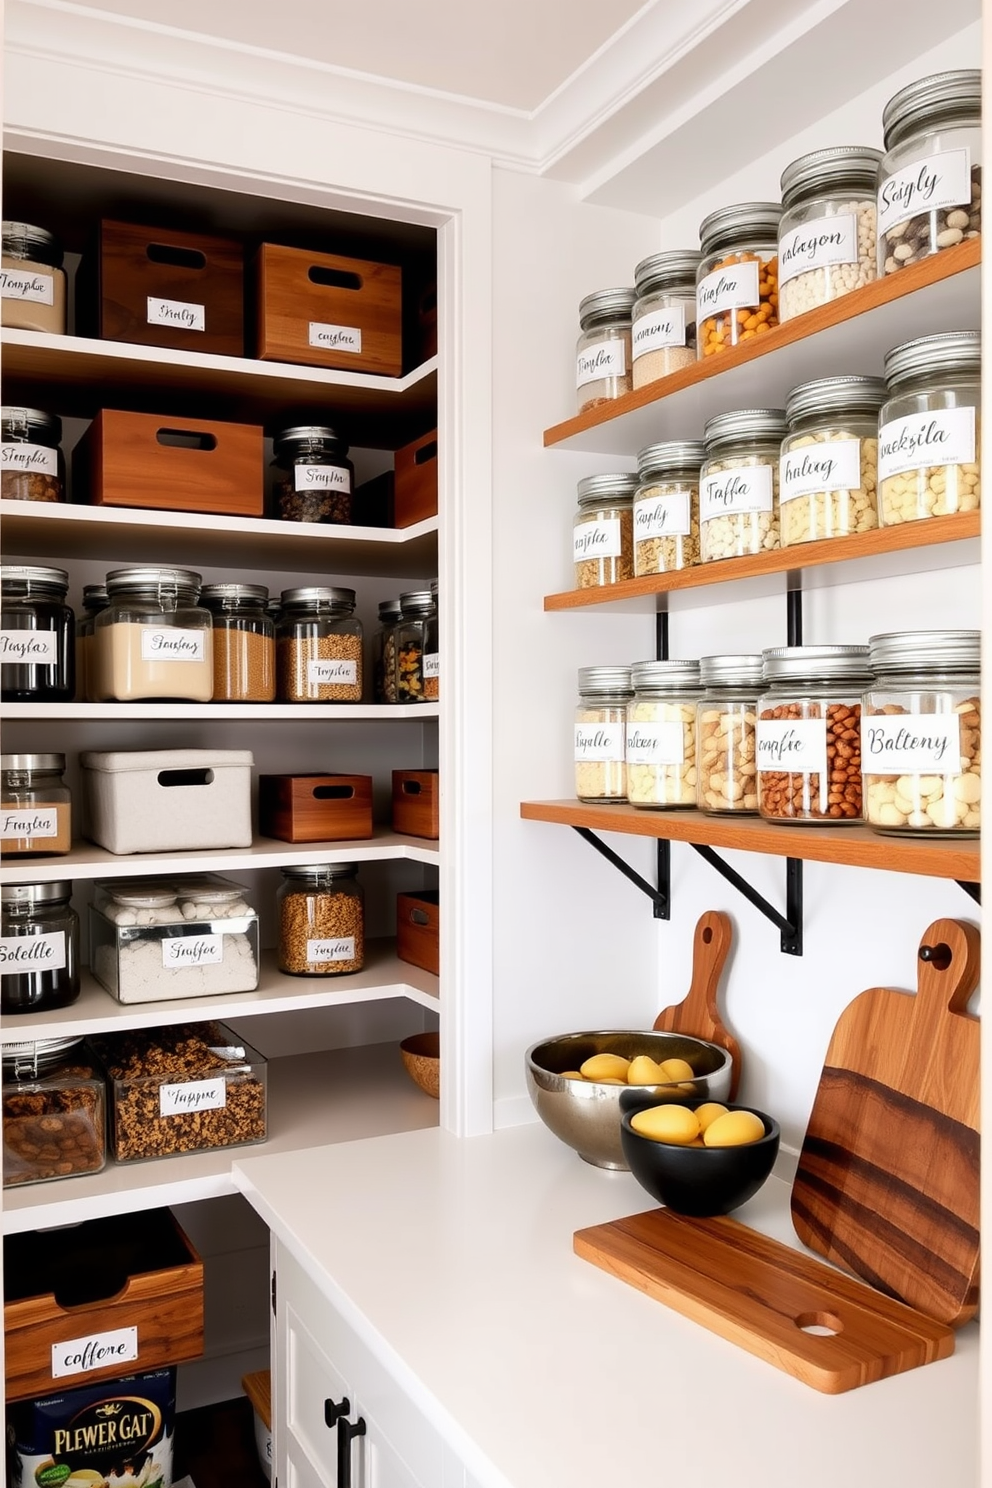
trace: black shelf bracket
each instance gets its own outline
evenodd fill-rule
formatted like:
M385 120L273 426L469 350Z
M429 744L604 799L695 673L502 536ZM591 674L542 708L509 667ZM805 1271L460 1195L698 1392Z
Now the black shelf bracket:
M667 840L657 840L657 887L653 886L590 829L583 827L573 827L579 836L588 843L652 901L654 919L670 920L671 914L671 889L670 844Z
M781 953L799 956L803 955L803 865L800 859L786 858L786 915L782 914L708 845L692 843L694 850L745 898L779 929Z
M967 894L977 903L981 906L981 887L980 883L969 881L956 880L960 888Z

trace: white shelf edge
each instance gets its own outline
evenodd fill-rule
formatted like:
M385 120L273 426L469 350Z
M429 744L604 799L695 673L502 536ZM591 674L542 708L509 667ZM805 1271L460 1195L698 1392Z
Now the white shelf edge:
M121 722L150 719L180 722L195 720L222 721L236 719L293 721L303 719L330 722L361 721L423 721L439 718L439 704L431 703L400 705L350 704L177 703L42 703L17 702L0 704L0 719L11 721L35 719L50 722L61 720L113 720Z

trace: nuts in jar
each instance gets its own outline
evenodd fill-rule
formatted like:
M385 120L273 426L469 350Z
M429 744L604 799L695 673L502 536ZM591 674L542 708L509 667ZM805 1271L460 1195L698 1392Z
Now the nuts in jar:
M64 461L60 447L62 424L58 417L39 410L21 407L3 407L0 411L0 494L5 499L51 502L60 502L65 500L65 476Z
M348 445L332 427L320 425L295 425L281 429L274 437L275 469L273 488L275 515L284 520L319 523L348 524L352 523L354 466L348 458Z
M592 666L579 669L578 682L580 701L575 714L574 735L575 791L579 800L587 802L609 801L622 803L626 798L625 734L626 707L632 696L629 667Z
M364 964L364 893L356 878L357 866L352 862L283 867L284 882L279 889L279 969L289 975L306 976L335 976L360 971Z
M778 487L781 444L787 428L783 409L737 410L712 417L704 427L705 458L700 472L699 493L700 519L700 557L703 562L758 553L779 548Z
M701 259L697 275L696 308L698 359L717 355L778 325L778 275L777 234L782 211L780 204L771 202L749 202L721 208L707 216L700 225Z
M980 432L979 428L981 348L979 332L959 331L920 338L891 349L883 359L887 394L879 416L879 514L882 527L977 508L980 503Z
M697 808L709 814L758 814L757 772L755 757L755 732L758 696L761 690L763 673L761 654L748 654L703 656L700 661L700 680L705 692L697 705Z
M580 480L577 487L578 508L573 525L573 549L576 588L583 589L612 584L633 577L633 496L638 487L638 475L621 472L594 475Z
M703 460L704 447L701 441L665 443L649 446L638 453L639 479L633 507L634 572L636 576L664 573L688 567L699 561L699 522L698 499L699 470Z
M584 297L579 306L581 332L576 349L577 412L581 413L600 404L614 400L631 390L631 314L636 295L633 287L597 291Z
M644 661L632 665L630 672L635 696L627 706L625 743L627 798L632 806L654 808L696 806L696 701L699 695L699 666L697 661Z
M886 393L882 380L864 377L833 377L803 384L790 392L786 408L788 432L782 446L780 469L780 534L782 546L863 532L877 528L877 413Z
M779 229L780 319L783 323L810 309L836 299L876 279L877 273L876 218L876 185L881 152L867 147L835 147L807 153L791 163L781 175L783 213Z
M3 1045L2 1133L3 1137L3 1187L63 1178L77 1174L99 1172L105 1166L105 1088L102 1078L87 1058L82 1040L57 1038Z

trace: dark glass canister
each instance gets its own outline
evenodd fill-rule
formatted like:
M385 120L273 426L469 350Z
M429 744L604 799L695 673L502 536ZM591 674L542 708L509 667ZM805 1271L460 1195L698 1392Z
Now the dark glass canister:
M74 1003L79 994L79 919L70 904L73 883L67 881L0 885L0 1013L9 1014L46 1011Z
M283 520L331 524L350 524L353 519L354 466L348 458L348 445L333 427L315 425L295 425L283 429L274 436L275 473L273 487L275 515Z
M4 701L71 702L75 692L74 615L67 603L68 576L65 570L41 567L3 565L0 569L0 596L3 600L0 621L0 694Z

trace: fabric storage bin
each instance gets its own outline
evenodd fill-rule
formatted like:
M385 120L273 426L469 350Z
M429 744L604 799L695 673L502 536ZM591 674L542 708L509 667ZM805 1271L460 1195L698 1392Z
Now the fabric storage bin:
M253 756L251 751L183 749L136 751L90 751L80 754L84 788L83 834L113 854L247 847L251 845L250 779Z
M259 829L261 834L292 843L366 839L373 835L372 799L372 776L329 774L285 774L259 776Z
M439 838L439 771L433 770L393 770L392 775L392 826L395 833L434 839Z
M396 451L394 459L393 520L394 527L403 529L438 513L438 434L435 428Z
M272 360L397 376L402 372L402 273L399 266L263 243L255 260L258 316L256 354L261 360Z
M439 891L424 891L397 894L397 957L436 975L439 975Z

